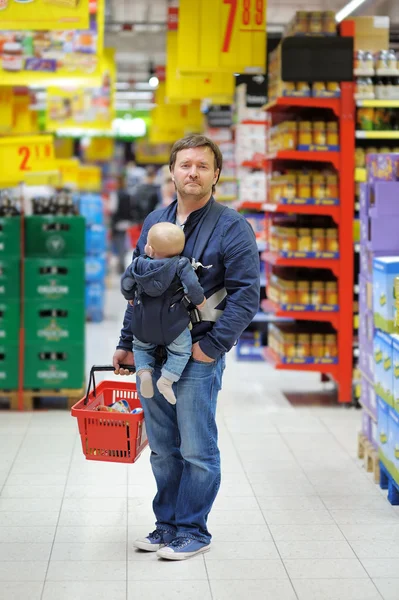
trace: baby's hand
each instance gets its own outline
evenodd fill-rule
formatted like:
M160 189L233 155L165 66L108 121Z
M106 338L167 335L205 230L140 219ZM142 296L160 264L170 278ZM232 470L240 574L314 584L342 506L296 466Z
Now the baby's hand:
M205 307L206 302L206 298L204 298L203 302L200 304L195 306L197 306L197 309L201 310L202 309Z
M134 300L129 300L128 303L132 306L134 306Z

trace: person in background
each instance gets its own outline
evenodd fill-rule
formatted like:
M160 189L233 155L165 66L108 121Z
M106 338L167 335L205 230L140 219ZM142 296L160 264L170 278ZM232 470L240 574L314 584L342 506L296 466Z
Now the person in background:
M143 181L145 177L146 173L145 169L136 165L135 161L130 161L126 166L126 191L131 194L135 193L136 189Z
M157 486L153 507L156 519L156 529L146 537L135 541L135 547L150 552L157 552L158 557L169 560L184 560L210 549L211 535L206 522L219 489L221 478L220 457L216 419L216 407L225 365L225 355L251 322L259 307L260 283L259 255L254 232L244 217L232 209L218 206L212 197L221 172L223 159L219 148L213 141L203 135L192 135L175 142L170 159L170 171L177 190L177 199L167 207L153 212L146 218L133 259L143 254L149 230L156 223L165 222L174 223L183 229L186 243L182 255L190 259L194 258L206 266L197 273L207 301L198 319L192 318L192 356L177 383L173 387L178 402L172 406L156 389L153 398L147 400L141 392L138 379L138 389L145 416L145 420L151 453L151 463ZM115 374L126 375L130 372L119 365L134 365L132 321L134 308L128 304L120 337L113 359ZM161 345L153 373L153 380L158 381L166 356L165 350ZM206 242L204 248L199 245Z
M143 223L146 217L154 210L158 203L159 199L159 187L156 183L157 172L154 166L148 166L146 170L146 174L143 182L136 187L133 196L133 206L135 218L135 221L139 223Z
M161 181L160 194L161 200L157 207L158 208L169 206L176 198L176 189L168 165L164 165L161 169Z
M127 249L126 233L129 228L134 222L134 218L132 202L132 196L125 190L125 181L122 176L118 181L118 190L111 195L110 201L111 223L112 240L118 259L118 273L123 274L125 270L125 257Z

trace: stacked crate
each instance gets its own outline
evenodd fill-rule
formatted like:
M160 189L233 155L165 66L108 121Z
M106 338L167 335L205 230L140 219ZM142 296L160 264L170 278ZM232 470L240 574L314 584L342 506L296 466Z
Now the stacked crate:
M28 390L42 390L78 389L83 386L85 365L85 222L82 216L44 215L33 215L25 218L25 354L24 387Z
M8 216L0 218L0 390L16 390L18 386L18 367L19 363L18 350L18 345L20 325L20 277L21 243L20 235L21 227L21 216Z
M80 201L80 211L86 220L86 318L91 321L96 322L101 322L104 317L105 285L106 263L105 253L106 251L106 229L104 223L103 203L100 194L82 194Z

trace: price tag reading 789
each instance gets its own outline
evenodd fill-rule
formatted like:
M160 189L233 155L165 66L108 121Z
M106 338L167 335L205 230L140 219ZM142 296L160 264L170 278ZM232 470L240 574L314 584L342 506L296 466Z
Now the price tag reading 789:
M263 32L265 29L265 16L266 0L223 0L223 3L230 6L230 8L222 48L222 53L229 52L231 44L232 36L233 32L237 26L236 22L238 19L238 28L240 32L245 32L249 33L256 32Z

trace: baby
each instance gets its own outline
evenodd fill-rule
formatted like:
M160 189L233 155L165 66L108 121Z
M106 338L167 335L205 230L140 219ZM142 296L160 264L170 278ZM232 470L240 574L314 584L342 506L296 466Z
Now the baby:
M134 307L132 316L133 348L137 373L140 380L140 393L146 399L154 396L152 376L155 364L155 352L158 345L166 346L167 359L162 369L162 375L157 384L157 388L170 404L175 404L177 400L171 385L179 380L191 355L192 341L190 330L190 317L186 306L191 303L201 310L206 304L204 293L189 259L180 256L185 244L185 237L181 228L169 222L162 222L154 225L149 230L144 256L137 257L126 270L121 281L121 290L123 295Z

